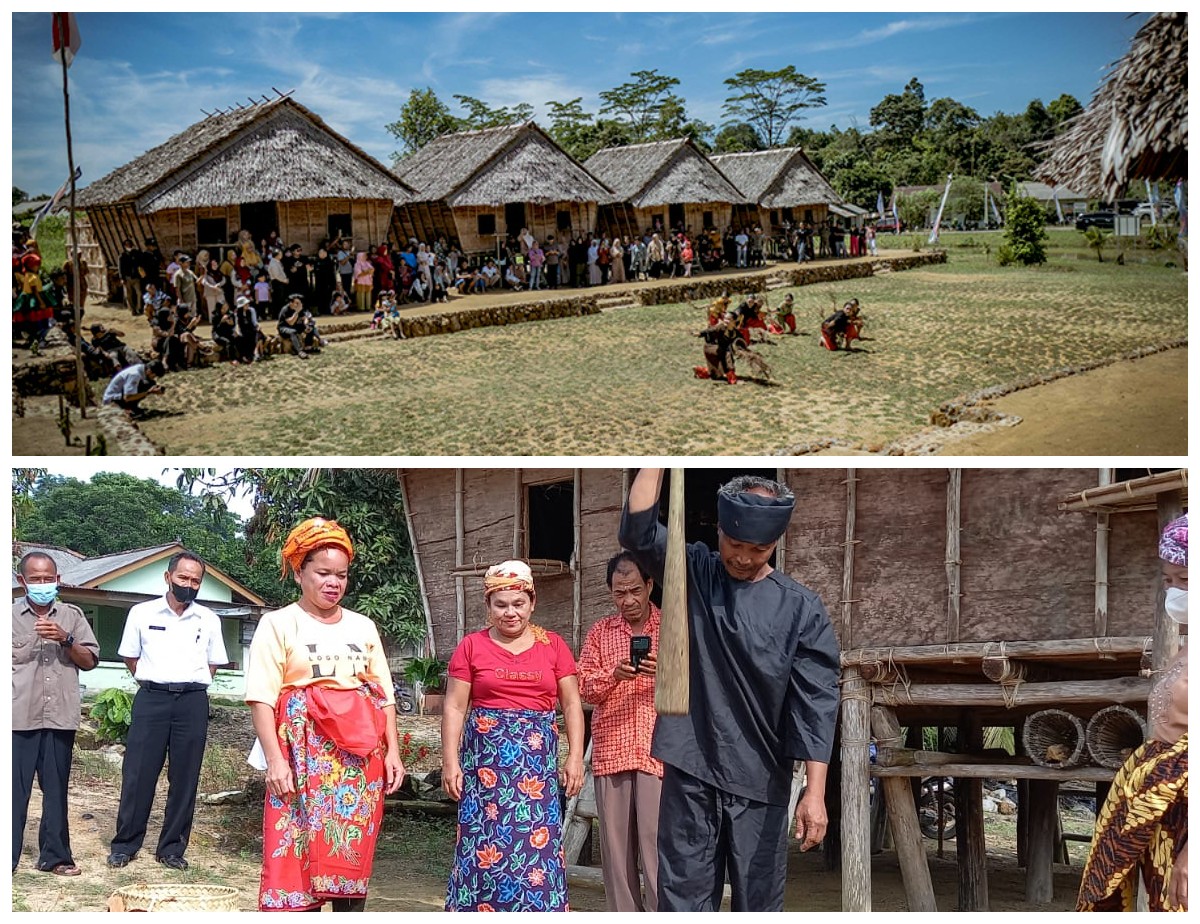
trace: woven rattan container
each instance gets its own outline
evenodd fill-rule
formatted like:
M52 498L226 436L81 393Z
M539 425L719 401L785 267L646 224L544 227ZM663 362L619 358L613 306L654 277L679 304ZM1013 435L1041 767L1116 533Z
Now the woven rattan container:
M1063 710L1050 709L1031 714L1026 718L1023 734L1024 746L1027 754L1036 765L1048 768L1066 768L1078 765L1085 755L1084 727L1082 721L1076 716Z
M116 890L108 901L108 911L141 912L235 912L240 910L237 902L238 890L230 887L198 884L135 884Z
M1112 769L1119 769L1131 753L1144 743L1148 731L1146 720L1137 712L1122 705L1112 705L1096 712L1088 722L1085 735L1086 746L1092 760L1100 766Z

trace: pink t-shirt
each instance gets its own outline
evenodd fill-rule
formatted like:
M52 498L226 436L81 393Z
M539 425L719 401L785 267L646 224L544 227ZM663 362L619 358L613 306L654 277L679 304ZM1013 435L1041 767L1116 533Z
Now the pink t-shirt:
M576 674L576 665L569 648L561 637L552 632L545 632L545 641L535 641L532 647L515 656L493 641L486 629L465 636L454 651L448 666L448 676L471 684L471 705L488 708L550 711L556 708L558 680Z

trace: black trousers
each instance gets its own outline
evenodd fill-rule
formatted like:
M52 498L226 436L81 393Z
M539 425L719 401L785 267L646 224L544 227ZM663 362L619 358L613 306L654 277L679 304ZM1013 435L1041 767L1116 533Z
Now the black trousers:
M782 911L786 876L788 816L787 807L758 802L722 791L670 765L665 765L660 805L658 841L659 870L658 911L719 911L727 874L731 887L733 911Z
M208 695L203 689L178 694L143 688L135 696L125 755L116 835L111 843L111 852L133 856L141 849L162 768L169 754L168 780L169 786L164 817L155 857L182 856L187 848L193 821L202 759L206 743L209 706Z
M67 793L75 730L44 730L12 731L13 777L13 871L17 868L22 848L30 798L35 774L43 796L39 835L39 856L37 864L39 869L52 869L61 864L73 864L69 835Z

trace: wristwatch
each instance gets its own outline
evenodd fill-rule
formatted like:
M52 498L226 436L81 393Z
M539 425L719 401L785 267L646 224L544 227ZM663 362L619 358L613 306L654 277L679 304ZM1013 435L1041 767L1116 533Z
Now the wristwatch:
M65 648L70 649L75 643L75 638L73 634L68 634L66 638L62 644Z

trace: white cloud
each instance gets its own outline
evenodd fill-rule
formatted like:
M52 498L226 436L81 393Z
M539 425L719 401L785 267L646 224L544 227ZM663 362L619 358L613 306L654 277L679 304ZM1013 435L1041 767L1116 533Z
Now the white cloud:
M876 29L862 30L854 35L839 39L832 39L806 44L800 50L809 53L856 48L878 43L901 34L910 33L935 31L967 24L976 20L977 16L968 14L957 16L941 16L912 20L896 20Z

